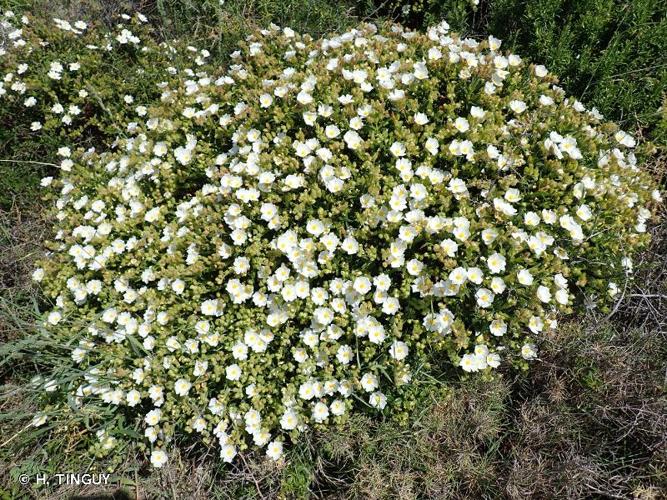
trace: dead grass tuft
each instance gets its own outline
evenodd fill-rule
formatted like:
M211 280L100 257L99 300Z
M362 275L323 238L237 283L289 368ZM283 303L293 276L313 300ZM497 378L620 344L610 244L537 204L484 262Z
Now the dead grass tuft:
M38 290L33 284L31 278L35 260L40 254L42 242L49 231L49 226L37 201L15 201L6 209L0 207L0 342L6 342L32 331L39 298Z

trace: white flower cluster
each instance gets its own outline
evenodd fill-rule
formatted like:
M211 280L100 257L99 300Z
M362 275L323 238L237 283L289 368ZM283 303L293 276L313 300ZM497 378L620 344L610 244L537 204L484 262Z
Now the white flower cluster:
M500 41L492 37L482 43L450 34L445 22L421 34L394 26L383 32L368 23L344 34L316 41L275 25L249 38L226 73L197 72L177 86L164 86L161 104L145 110L113 151L75 155L64 148L59 154L71 161L62 178L48 182L60 194L55 206L59 229L51 252L34 275L57 305L45 318L54 337L78 343L71 356L83 375L62 387L80 406L92 399L135 409L154 448L150 461L159 468L168 460L164 448L176 432L191 432L219 441L222 460L229 461L252 442L275 460L283 453L283 440L312 426L340 422L358 401L376 409L404 410L416 365L447 360L468 372L496 369L504 360L520 364L537 357L537 339L564 312L570 312L581 288L600 299L617 286L608 280L628 272L622 263L645 239L645 224L650 216L651 182L637 165L634 140L563 94L545 68L499 52Z
M6 11L0 17L0 68L5 71L0 83L0 99L6 99L31 118L30 133L59 131L62 136L81 137L81 126L85 129L92 124L85 122L93 114L100 118L99 111L105 110L104 121L114 114L114 132L121 126L133 127L133 123L126 123L118 117L118 103L106 101L108 95L100 95L99 90L106 92L109 81L108 71L114 72L129 59L138 67L125 74L122 82L113 82L120 87L136 89L143 95L155 93L155 84L164 85L178 75L179 70L173 67L161 67L166 62L171 62L175 57L194 61L196 66L204 65L209 54L206 50L198 51L179 42L174 45L156 42L146 37L149 32L146 26L147 18L138 12L135 16L121 15L113 31L101 33L99 29L91 30L84 21L71 22L56 18L51 23L24 15L20 19L11 11ZM141 117L146 115L146 106L138 105L128 113ZM159 83L143 77L149 69L162 78ZM67 51L57 51L63 39L72 48ZM134 100L133 95L124 95L124 103L131 104ZM135 83L140 77L144 82L143 88ZM60 167L67 171L69 159ZM180 68L192 75L194 71L189 68ZM95 89L95 96L88 95L91 88ZM92 127L101 127L99 122Z

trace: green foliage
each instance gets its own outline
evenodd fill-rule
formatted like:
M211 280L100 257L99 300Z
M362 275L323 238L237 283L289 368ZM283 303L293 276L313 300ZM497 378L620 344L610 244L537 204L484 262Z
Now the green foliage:
M126 95L138 104L148 104L160 97L158 85L164 78L164 67L195 65L192 54L181 44L160 46L155 40L151 26L135 19L127 25L120 25L109 32L94 26L84 29L81 36L54 26L52 19L37 18L27 15L24 24L16 14L11 20L15 22L2 28L6 38L14 28L24 30L26 46L11 49L13 41L7 38L2 46L9 52L1 58L3 70L14 69L5 73L0 108L0 166L6 174L1 176L0 207L7 208L16 195L34 193L39 177L46 171L54 171L51 164L56 160L55 152L63 143L84 148L106 147L125 132L120 128L137 111L127 106ZM141 41L140 47L133 43L119 43L113 39L124 29L131 29ZM65 66L62 77L55 79L46 75L52 62ZM26 88L15 92L8 89L19 80ZM80 64L81 70L68 70L70 64ZM36 102L28 107L26 101L32 98ZM106 50L110 43L118 50Z
M459 31L478 37L493 35L504 40L507 47L527 57L536 64L543 64L557 75L566 91L591 106L595 106L606 116L631 129L642 129L661 144L667 144L667 136L658 126L660 119L659 108L667 87L667 3L653 0L487 0L476 6L465 0L432 1L428 0L410 1L396 0L390 3L392 14L413 27L444 19Z
M216 62L225 61L241 40L258 28L265 27L272 23L316 36L344 30L357 23L358 18L370 13L372 5L370 0L355 2L348 0L333 2L322 0L286 0L278 2L274 0L227 0L223 2L216 0L158 0L143 12L156 20L162 37L166 39L186 37L190 43L209 50Z
M597 108L607 116L631 128L645 128L652 131L661 117L658 110L667 88L667 3L650 0L590 0L573 2L566 0L544 0L527 2L519 0L494 0L490 5L488 31L507 40L512 47L544 64L558 75L566 89Z
M474 24L477 16L479 0L391 0L385 1L375 0L382 12L406 25L417 28L438 23L444 20L455 30L464 34L469 32Z
M71 54L78 54L86 43L98 43L106 29L114 29L119 13L140 10L150 18L150 25L137 26L139 36L156 47L160 40L178 45L175 39L209 50L213 61L220 66L227 63L229 54L243 38L257 28L273 22L317 35L344 29L357 22L357 17L372 13L372 5L361 2L333 4L324 0L293 0L278 2L267 0L239 1L185 1L161 0L149 3L130 0L87 0L59 2L13 0L3 5L3 9L12 9L18 16L25 12L29 15L32 35L50 40L49 45L32 54L29 63L39 65L43 61L66 60ZM124 95L131 95L144 104L152 102L158 95L154 73L167 65L177 65L178 58L188 55L179 51L169 54L158 52L132 54L131 49L127 51L111 51L87 56L96 58L95 64L87 64L86 85L96 91L102 102L91 102L86 112L85 126L52 134L31 132L29 124L39 113L37 107L29 114L18 102L4 103L0 108L0 159L15 161L0 165L0 208L8 209L14 201L35 198L39 181L45 172L54 172L48 165L30 163L35 160L49 163L55 160L54 152L65 137L72 145L86 147L110 144L118 133L108 119L119 111L116 106ZM79 38L69 37L62 33L53 39L52 17L72 18L73 16L92 25L86 37ZM68 95L74 104L77 100L73 89L61 83L57 91ZM54 94L49 88L55 84L46 80L34 84L43 86L44 95Z

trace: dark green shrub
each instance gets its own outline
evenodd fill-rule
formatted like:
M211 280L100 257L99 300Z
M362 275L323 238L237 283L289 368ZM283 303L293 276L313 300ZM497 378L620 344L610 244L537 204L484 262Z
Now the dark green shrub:
M488 31L501 38L517 50L544 64L558 75L567 90L629 128L638 127L653 130L660 117L658 110L667 87L667 59L665 55L667 40L667 3L651 0L589 0L573 2L566 0L495 0L490 2Z

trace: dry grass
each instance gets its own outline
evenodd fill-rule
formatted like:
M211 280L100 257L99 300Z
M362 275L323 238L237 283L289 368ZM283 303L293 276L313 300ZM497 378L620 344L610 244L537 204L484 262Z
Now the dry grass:
M49 225L43 215L43 209L37 200L23 200L19 201L15 198L7 208L0 208L0 343L15 338L31 330L39 298L38 291L31 281L31 274L34 268L33 264L41 249L41 243L49 232Z

